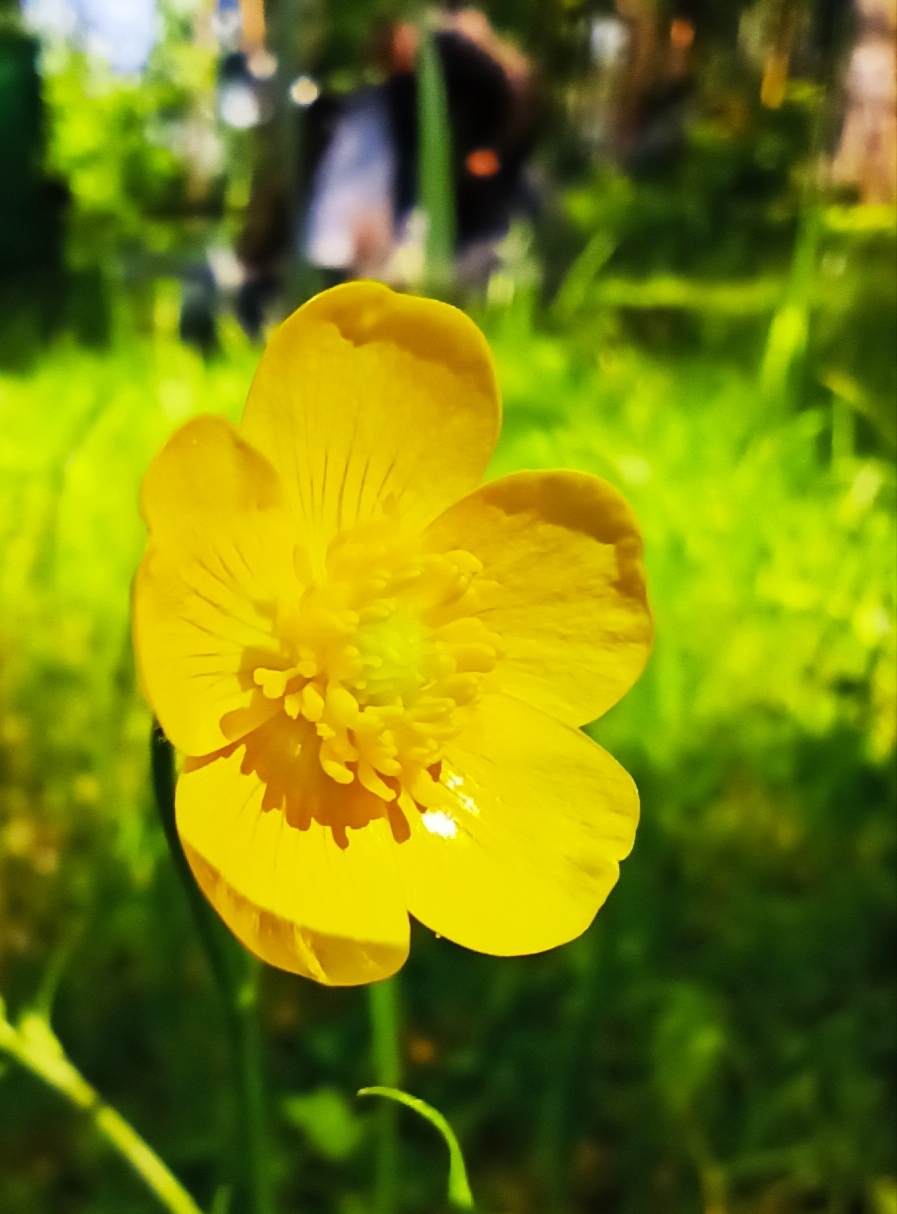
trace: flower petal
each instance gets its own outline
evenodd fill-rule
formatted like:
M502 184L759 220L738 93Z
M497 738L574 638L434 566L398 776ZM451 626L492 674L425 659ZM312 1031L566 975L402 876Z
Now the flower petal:
M484 697L463 737L447 745L442 768L443 807L410 816L411 837L397 848L409 911L432 930L464 946L492 955L517 955L542 951L573 939L585 930L617 880L619 863L631 850L638 813L638 795L632 780L618 763L585 735L512 698L500 695Z
M449 509L427 529L426 543L437 552L462 547L484 562L480 617L489 629L501 636L505 649L497 676L502 690L574 726L596 719L622 697L640 675L651 648L653 628L647 600L639 524L622 496L608 483L584 473L563 472L520 472L485 485Z
M289 804L271 804L270 785L262 777L271 761L289 774L289 726L281 720L270 723L228 751L204 760L188 760L178 782L176 800L178 830L197 881L225 923L247 948L269 964L330 985L350 985L380 980L400 969L409 951L409 925L395 864L392 834L385 817L362 817L360 828L336 832L317 815L297 826L291 804L303 802L303 789L292 789ZM371 797L356 787L348 790L323 777L344 808L350 799ZM253 753L267 753L269 763L254 761Z
M442 510L479 484L496 441L500 423L500 403L491 354L482 333L462 312L441 302L399 295L373 282L354 282L320 294L296 312L273 333L254 379L241 425L243 434L277 466L294 519L314 537L312 558L320 562L331 538L339 531L394 504L415 528L422 528Z
M281 505L280 485L274 469L221 417L197 417L180 429L153 462L143 482L141 504L150 539L134 585L133 628L138 667L146 695L169 739L190 755L210 754L247 733L279 710L252 682L253 668L276 661L272 627L277 602L297 599L300 592L293 568L293 537L289 517Z

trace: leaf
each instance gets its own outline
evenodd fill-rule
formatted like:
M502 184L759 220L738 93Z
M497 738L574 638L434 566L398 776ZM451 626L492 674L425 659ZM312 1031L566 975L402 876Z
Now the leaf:
M433 1125L440 1133L446 1142L449 1153L448 1200L454 1208L464 1210L474 1210L475 1206L460 1145L455 1134L446 1118L434 1108L422 1100L398 1089L380 1086L374 1086L360 1089L357 1095L364 1096L375 1095L387 1098L407 1106Z
M362 1126L340 1091L331 1087L321 1087L311 1092L289 1096L283 1101L282 1108L287 1120L302 1131L318 1154L330 1160L344 1160L353 1153L360 1141L363 1133Z

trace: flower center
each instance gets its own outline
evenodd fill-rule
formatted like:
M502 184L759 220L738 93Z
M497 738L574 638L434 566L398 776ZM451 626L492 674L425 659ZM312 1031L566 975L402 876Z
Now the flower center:
M357 783L387 804L393 802L402 810L434 808L440 804L439 778L443 744L462 730L467 710L480 696L484 679L495 669L501 642L474 613L478 606L476 582L482 571L481 562L463 549L437 555L424 552L418 540L399 534L392 519L378 519L336 537L327 554L324 576L310 585L295 608L281 616L278 625L283 665L256 667L252 678L267 698L281 701L283 711L296 725L296 753L314 751L323 773L340 785Z

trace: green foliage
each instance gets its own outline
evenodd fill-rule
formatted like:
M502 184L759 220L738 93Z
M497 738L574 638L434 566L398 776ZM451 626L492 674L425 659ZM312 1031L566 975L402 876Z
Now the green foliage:
M893 699L885 690L894 653L894 577L893 469L887 461L846 454L843 461L831 462L832 414L823 407L795 414L758 401L756 386L735 369L697 364L653 365L631 350L603 350L593 363L571 361L563 339L534 334L522 359L515 329L495 336L500 363L505 368L506 426L494 468L569 466L588 469L621 486L644 525L650 581L658 622L658 642L648 674L615 712L627 717L628 736L650 737L649 752L657 761L683 752L702 725L743 717L757 709L786 714L814 733L857 718L870 732L870 746L883 756L894 742Z
M372 1157L388 1121L355 1106L352 1093L370 1081L413 1088L443 1133L442 1108L462 1141L483 1209L506 1214L698 1214L895 1214L895 750L897 746L897 537L893 333L897 252L893 208L808 207L804 169L820 97L797 88L778 112L752 107L719 89L679 160L635 181L604 171L564 194L564 226L541 269L547 304L538 304L530 246L517 230L481 319L496 353L507 418L491 472L562 466L591 470L621 487L643 523L658 642L643 680L591 733L636 774L644 811L635 850L596 925L572 946L538 958L491 960L417 932L401 990L382 988L372 1057L365 997L265 972L259 993L278 1123L274 1177L282 1211L353 1214L370 1210ZM220 357L206 364L177 341L177 285L139 280L124 305L115 299L103 352L60 341L26 372L0 375L0 990L0 1015L92 1103L94 1087L150 1141L205 1209L239 1211L230 1148L242 1125L231 1098L228 1025L150 800L149 714L139 694L129 642L129 585L144 543L137 491L148 461L174 427L201 410L238 417L259 353L225 322ZM188 250L221 214L226 191L214 168L196 171L196 139L209 135L214 56L182 31L162 42L143 81L116 80L75 54L47 56L48 168L71 189L69 261L90 278ZM0 1214L149 1214L153 1200L97 1147L94 1135L16 1067L0 1069ZM288 59L357 81L371 15L404 7L361 0L330 8L285 0L270 13L296 44ZM559 79L574 70L578 6L497 0L492 16L514 28ZM403 1117L400 1206L408 1214L442 1208L444 1189L428 1127ZM1 327L2 359L24 346L16 290ZM441 125L430 99L430 210L437 208ZM389 1027L401 1006L401 1056ZM245 164L227 188L245 188Z
M687 1209L727 1198L733 1209L760 1210L773 1194L788 1213L820 1194L834 1211L873 1196L893 1173L891 1080L893 988L887 926L893 917L892 758L895 745L895 474L890 460L841 437L829 392L801 413L758 395L754 373L733 362L660 361L613 340L590 346L581 311L572 339L537 324L519 302L485 317L506 394L506 425L492 472L556 465L594 470L623 488L642 519L659 641L644 680L594 732L637 773L644 815L636 849L595 929L574 947L542 958L495 962L420 935L407 974L408 1083L448 1114L464 1138L486 1209L518 1209L514 1190L556 1182L571 1210L599 1201L622 1214ZM215 1092L226 1084L217 1007L146 798L148 716L135 686L127 628L127 588L143 544L136 489L153 449L188 415L212 408L237 417L257 354L226 327L224 357L207 366L168 336L126 336L104 357L61 346L31 376L1 380L0 970L12 1006L32 997L53 944L76 940L58 995L58 1031L71 1053L201 1196L214 1190ZM358 999L267 975L266 1007L285 1124L279 1168L289 1208L332 1209L330 1193L364 1191L370 1139L351 1113L347 1095L368 1075ZM8 1076L0 1090L0 1140L23 1155L2 1214L55 1209L58 1180L42 1179L25 1146L45 1106ZM426 1145L411 1139L401 1165L409 1210L435 1199ZM104 1172L66 1121L50 1129L54 1155L79 1159L83 1185ZM112 1178L92 1192L90 1210L144 1209L127 1180ZM147 1088L146 1051L159 1074Z
M538 316L525 292L481 317L496 353L507 415L492 474L523 467L575 466L601 474L623 489L643 523L658 642L644 679L592 732L636 773L644 811L636 848L596 925L576 944L537 959L491 960L417 932L403 983L403 1082L447 1115L463 1142L483 1209L752 1214L891 1210L894 1188L894 1027L895 573L895 472L885 434L868 420L882 408L874 364L817 363L796 408L791 397L758 390L762 342L704 346L661 356L627 341L612 307L595 305L589 282L600 283L607 246L596 242L552 313ZM238 416L258 355L226 324L221 358L207 364L175 341L170 291L161 288L140 334L120 320L112 347L102 355L61 343L30 374L0 378L0 988L15 1012L58 983L53 1025L68 1054L209 1208L227 1167L219 1144L229 1142L228 1065L221 1012L149 801L148 713L136 688L129 643L128 587L144 541L137 506L139 480L152 454L175 426L199 410ZM282 1210L347 1212L366 1209L374 1135L350 1094L372 1079L363 995L265 973L261 999L280 1123L277 1174ZM42 1214L49 1209L144 1214L153 1208L128 1176L108 1166L88 1135L13 1070L0 1076L0 1214ZM427 1130L403 1120L402 1209L435 1210L443 1197ZM817 358L818 319L811 319L806 360Z
M783 1210L796 1209L815 1192L844 1210L872 1176L892 1170L893 1094L885 1077L893 1057L894 986L888 957L895 906L893 836L895 712L895 479L891 458L857 451L839 436L839 414L823 390L801 413L759 394L753 378L723 359L653 363L624 345L571 356L569 338L529 331L527 321L506 313L494 334L506 395L506 426L494 468L571 466L599 473L623 488L643 523L657 631L656 648L642 681L593 732L637 774L644 803L639 842L597 931L594 979L575 984L592 1020L592 1092L572 1097L580 1122L643 1140L614 1159L620 1210L688 1208L681 1168L688 1158L708 1208L760 1209L758 1192L780 1191ZM681 1151L668 1196L642 1189L645 1166L668 1133ZM632 1099L636 1073L655 1093ZM612 1079L622 1048L632 1071ZM606 1200L608 1179L594 1178Z
M283 1101L283 1113L286 1120L304 1133L315 1150L326 1159L337 1161L348 1159L359 1146L364 1134L363 1124L356 1115L343 1092L333 1086L322 1086L311 1092L289 1096Z
M69 249L74 264L103 264L110 256L136 245L141 251L166 252L183 236L171 219L214 210L221 203L221 147L211 114L215 67L214 47L167 39L155 51L147 73L139 78L117 76L81 53L60 49L45 54L44 97L50 116L46 169L64 182L72 197Z
M818 93L804 86L794 86L781 109L769 110L732 92L686 128L682 153L642 168L634 180L603 167L565 195L567 218L582 238L600 230L613 233L617 243L616 264L631 273L695 274L699 276L756 274L788 256L806 190L807 162L821 99Z

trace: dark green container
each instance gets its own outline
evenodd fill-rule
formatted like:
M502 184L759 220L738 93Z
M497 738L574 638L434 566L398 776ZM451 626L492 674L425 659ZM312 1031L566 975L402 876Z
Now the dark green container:
M38 59L39 47L36 40L13 29L0 27L0 278L32 267L41 268L59 262L62 193L44 178L42 165L43 143L43 116Z

